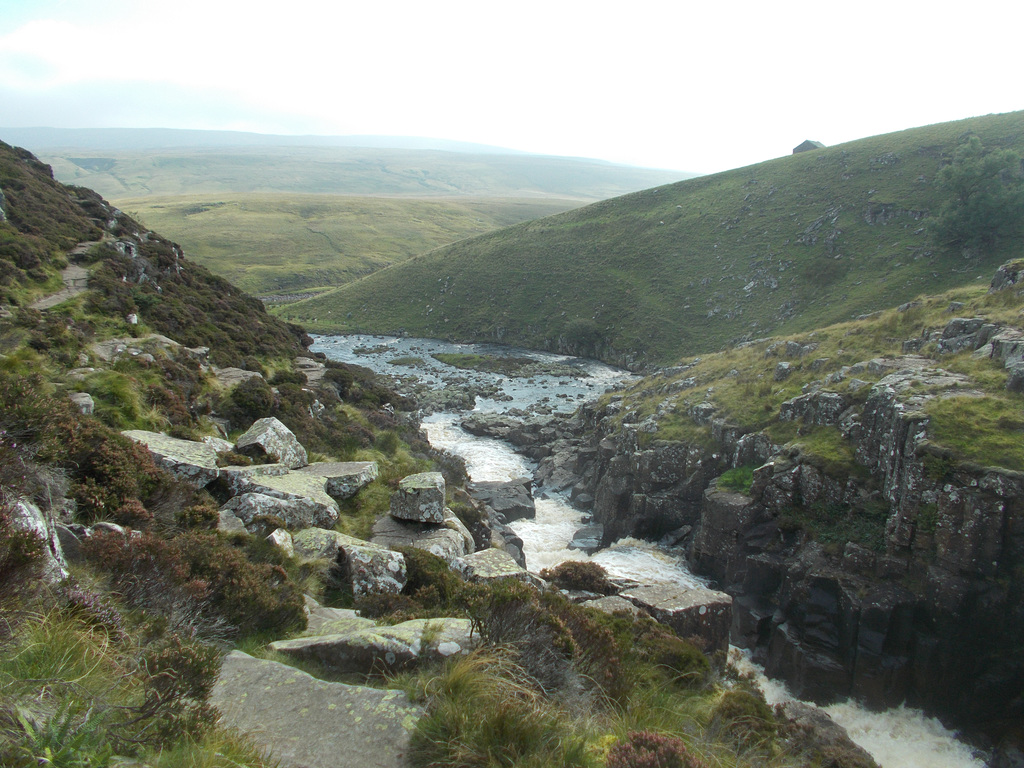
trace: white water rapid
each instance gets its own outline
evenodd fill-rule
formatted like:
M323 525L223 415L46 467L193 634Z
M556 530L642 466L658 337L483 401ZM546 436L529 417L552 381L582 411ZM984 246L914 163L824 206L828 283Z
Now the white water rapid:
M536 519L517 521L510 526L523 541L528 567L535 572L570 559L591 559L601 564L611 575L646 583L674 582L694 587L703 582L688 571L685 562L650 543L626 538L591 556L567 548L584 516L559 495L545 492L543 488L537 490ZM916 710L902 707L874 713L851 701L822 708L848 732L851 739L869 752L883 768L984 768L984 762L937 721ZM502 441L470 435L458 426L458 414L442 413L427 417L422 424L432 445L464 458L472 481L501 481L532 475L534 465ZM367 366L386 376L396 371L387 361L417 353L427 359L428 379L435 386L444 386L453 374L428 356L433 352L495 352L501 348L491 346L455 345L431 340L361 337L321 337L313 350L326 352L328 357ZM579 366L580 378L571 382L560 375L557 381L537 377L526 382L498 377L507 400L478 399L477 410L500 411L512 405L523 409L543 397L555 409L568 410L584 399L597 396L608 386L622 380L627 374L590 361L573 361ZM767 678L742 650L730 650L730 663L756 679L770 704L792 698L782 683ZM543 360L571 360L557 356L508 349L506 354L527 354ZM370 347L374 353L359 352Z

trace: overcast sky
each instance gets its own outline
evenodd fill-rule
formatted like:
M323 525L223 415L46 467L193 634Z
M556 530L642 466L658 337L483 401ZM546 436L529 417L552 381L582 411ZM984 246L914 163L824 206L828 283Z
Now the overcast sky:
M422 136L475 142L546 154L591 157L615 162L696 172L715 172L783 155L807 137L830 144L937 122L1024 108L1019 37L1024 24L1024 4L1016 0L949 2L744 2L553 0L284 1L180 0L0 0L0 126L200 128L295 134Z

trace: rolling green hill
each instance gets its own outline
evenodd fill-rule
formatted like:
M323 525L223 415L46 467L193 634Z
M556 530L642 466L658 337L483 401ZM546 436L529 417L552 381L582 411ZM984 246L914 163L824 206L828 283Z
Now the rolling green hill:
M967 136L977 134L986 150L1024 149L1024 113L1017 112L924 127L804 153L639 192L446 246L333 291L281 309L281 315L320 331L405 332L416 335L494 341L583 354L634 366L668 362L690 353L718 349L732 341L802 331L988 277L996 265L1020 252L1019 235L985 249L955 247L941 242L932 224L951 195L935 182Z
M190 257L248 292L259 294L301 291L320 286L337 286L409 257L455 241L576 206L576 201L548 199L430 198L363 197L274 193L255 195L196 195L140 198L116 201L120 208L181 244Z

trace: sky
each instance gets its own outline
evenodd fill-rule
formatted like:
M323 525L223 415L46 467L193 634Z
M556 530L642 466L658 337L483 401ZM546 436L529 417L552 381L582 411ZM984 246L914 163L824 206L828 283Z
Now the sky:
M833 144L933 123L1024 109L1018 36L1024 25L1024 3L1000 0L863 3L717 0L634 0L615 2L563 0L390 0L286 0L274 3L224 0L0 0L0 126L196 128L293 134L418 136L478 143L543 154L595 158L618 163L701 173L725 170L788 154L806 138Z

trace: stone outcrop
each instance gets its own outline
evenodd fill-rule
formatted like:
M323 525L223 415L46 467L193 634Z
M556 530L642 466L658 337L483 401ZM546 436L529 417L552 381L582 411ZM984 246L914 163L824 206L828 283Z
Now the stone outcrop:
M423 708L411 702L403 691L381 690L318 680L301 671L276 662L256 659L240 651L233 651L225 658L209 701L221 714L221 724L249 735L282 768L364 768L368 766L395 768L406 765L412 730L423 713Z
M532 479L523 477L507 481L486 481L473 483L469 489L472 496L498 514L506 523L522 519L533 519L536 515L536 508L532 493Z
M455 561L455 567L468 581L483 582L506 578L510 578L527 582L531 581L531 576L510 554L498 549L485 549Z
M433 523L423 523L398 519L388 515L382 517L373 525L372 543L392 549L409 546L425 550L451 563L475 550L473 537L462 522L449 510L445 509L445 522L440 525Z
M39 574L44 583L53 586L67 578L69 574L57 528L49 517L37 505L26 499L18 499L10 507L10 520L12 526L39 539L42 545L40 549L41 557L39 564Z
M446 488L443 475L439 472L426 472L405 477L400 481L397 491L393 493L390 499L390 513L393 518L423 523L434 523L443 524L445 520L445 496Z
M159 466L195 488L203 488L218 477L217 453L214 448L204 443L176 438L160 433L138 430L129 430L121 433L146 446Z
M541 459L535 477L571 476L571 498L593 504L594 523L604 525L603 545L629 535L670 542L687 550L693 570L712 579L714 588L732 597L731 642L752 650L755 658L799 695L824 702L854 696L875 708L906 701L952 719L963 727L1004 722L1006 710L1024 715L1017 693L1024 688L1024 662L1005 650L1004 639L1024 633L1024 613L1015 575L1024 564L1024 473L960 463L930 441L928 407L937 397L979 397L967 376L942 368L943 361L909 354L869 360L832 371L781 406L779 420L794 422L798 434L832 429L849 466L842 470L801 449L799 438L785 452L764 433L749 432L729 423L709 401L688 406L687 416L710 431L710 442L659 441L657 420L631 413L625 400L587 406L557 427L557 436ZM967 317L953 317L946 326L903 345L911 353L933 343L939 354L972 352L1005 364L1011 383L1018 364L1024 381L1024 332ZM748 494L718 488L714 480L731 467L756 467ZM695 388L684 380L661 385L654 379L652 390L666 393ZM817 360L800 364L814 371L825 367ZM798 358L798 351L778 347L776 353Z
M333 563L343 581L349 585L355 597L378 593L399 593L405 585L407 578L405 562L402 554L371 543L342 534L336 531L317 528L307 528L292 535L293 546L296 556L309 560L326 559Z
M292 469L306 466L308 462L307 452L294 435L284 424L274 417L258 419L236 442L236 449L239 453L256 457L270 457Z
M360 490L378 477L379 473L379 464L374 461L363 461L359 462L317 462L301 467L297 472L323 478L326 494L339 501L344 501L354 496Z
M420 664L440 662L452 657L468 654L480 644L479 635L472 632L472 623L469 619L440 618L411 620L397 624L355 628L329 634L310 635L290 640L272 642L270 646L271 650L300 661L313 661L332 673L371 676L389 675L414 668ZM321 628L337 629L328 623Z
M631 602L659 622L670 627L681 637L689 639L706 653L728 650L730 628L732 623L732 598L725 593L703 588L688 588L677 585L647 585L633 588L620 593L619 597Z

